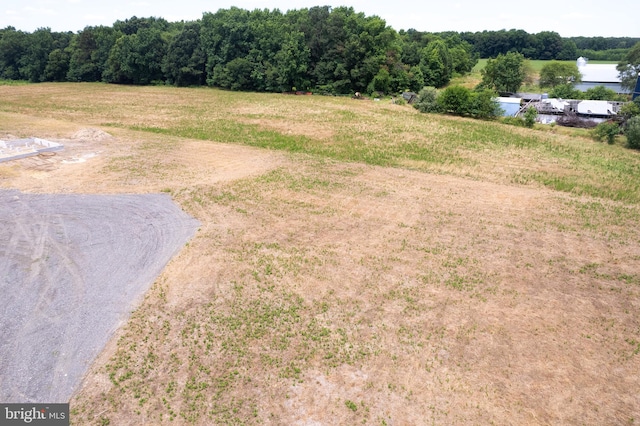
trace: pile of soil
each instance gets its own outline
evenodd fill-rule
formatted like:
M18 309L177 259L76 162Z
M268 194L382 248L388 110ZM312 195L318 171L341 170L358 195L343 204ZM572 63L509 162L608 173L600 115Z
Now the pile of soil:
M85 128L78 131L72 135L72 139L81 140L100 141L112 138L112 135L99 129L91 128Z

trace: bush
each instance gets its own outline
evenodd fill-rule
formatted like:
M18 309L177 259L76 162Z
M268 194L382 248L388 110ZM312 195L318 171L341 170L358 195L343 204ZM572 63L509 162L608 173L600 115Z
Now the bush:
M499 104L495 100L496 93L491 90L486 89L482 90L478 90L471 93L467 110L470 115L476 118L485 119L494 118L501 115L501 109Z
M437 101L442 111L458 115L464 115L470 112L471 91L463 86L450 86L441 92L437 99Z
M640 106L635 102L630 102L623 105L620 110L618 115L622 117L624 121L626 121L635 116L640 115ZM635 98L640 100L640 98Z
M399 96L401 97L393 98L393 100L392 100L395 105L407 105L407 101L403 98L405 97Z
M624 102L626 99L625 97L617 94L614 90L607 88L603 86L597 86L589 89L585 91L584 97L589 100L599 100L620 101Z
M537 109L535 107L531 106L525 111L524 116L524 122L527 128L533 128L534 124L535 124L538 113Z
M429 113L440 112L439 105L437 101L438 93L435 87L424 87L419 93L417 102L414 103L414 107L421 112L425 113Z
M504 124L522 127L526 126L524 120L518 117L506 116L508 117L503 117L499 120Z
M615 136L619 134L620 130L618 124L611 122L602 122L595 127L592 132L593 136L598 140L602 140L606 139L607 143L611 145L615 140Z
M640 116L637 116L630 118L626 125L625 132L627 138L628 146L633 149L640 149Z
M572 84L565 84L563 85L559 85L553 88L549 93L549 98L571 99L575 99L577 100L584 99L584 93L574 88Z

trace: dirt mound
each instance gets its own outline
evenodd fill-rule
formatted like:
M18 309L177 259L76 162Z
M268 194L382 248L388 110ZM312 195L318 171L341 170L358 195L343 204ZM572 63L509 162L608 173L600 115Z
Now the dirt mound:
M96 141L100 141L112 138L113 136L108 133L96 128L85 128L80 130L73 134L72 139L78 139Z

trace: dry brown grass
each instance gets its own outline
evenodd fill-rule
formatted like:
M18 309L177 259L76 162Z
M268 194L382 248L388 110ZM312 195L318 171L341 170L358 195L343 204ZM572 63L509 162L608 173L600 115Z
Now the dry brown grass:
M640 303L640 236L637 204L574 195L514 182L513 176L541 170L560 172L567 160L516 147L473 150L459 148L463 162L431 165L422 160L403 159L402 167L386 167L163 135L126 129L126 124L163 127L188 116L162 112L171 99L171 111L188 110L200 91L72 86L41 88L68 108L0 112L0 133L68 139L55 167L47 171L0 164L0 185L25 191L120 192L166 191L203 225L197 235L168 266L126 326L119 330L98 358L71 403L73 424L372 424L632 424L640 419ZM403 113L407 117L396 137L438 144L438 132L449 132L450 119L424 118L398 106L324 98L295 99L224 93L217 108L213 98L204 95L200 113L224 115L233 110L239 120L283 133L296 132L330 145L348 129L361 129L381 139ZM72 139L78 129L118 122L118 127L100 127L114 138L100 141ZM562 147L585 142L565 136L544 135ZM35 93L18 87L1 94L29 99ZM98 152L84 163L64 164L64 159ZM74 97L85 90L84 105Z

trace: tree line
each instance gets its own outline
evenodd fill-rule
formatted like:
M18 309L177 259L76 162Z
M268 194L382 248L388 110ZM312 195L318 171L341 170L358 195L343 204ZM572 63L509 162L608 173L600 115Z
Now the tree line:
M93 82L99 81L121 84L169 84L179 86L207 85L232 90L280 92L284 91L311 90L335 94L416 91L425 86L444 87L452 77L470 72L480 57L493 57L505 52L518 52L531 59L576 59L577 43L550 32L528 34L521 30L474 33L432 33L413 30L397 32L378 16L366 16L350 7L323 6L283 12L268 9L251 11L233 7L203 14L202 20L183 22L169 22L162 18L132 18L116 22L111 26L92 26L78 32L53 32L45 27L30 33L8 27L0 30L0 78L9 80ZM603 46L620 48L627 39Z
M640 38L620 37L574 37L564 38L555 32L544 31L536 34L530 34L522 30L511 29L498 31L466 32L460 33L461 38L472 45L481 58L492 58L512 52L520 53L528 59L539 60L575 60L581 56L594 60L621 61L627 53L636 43L640 42Z

